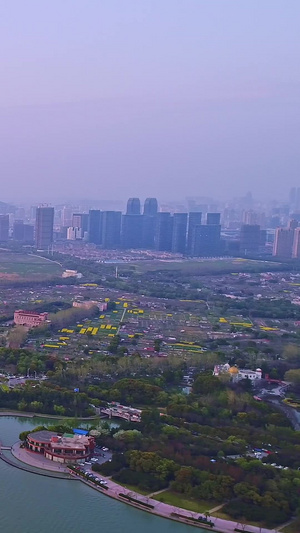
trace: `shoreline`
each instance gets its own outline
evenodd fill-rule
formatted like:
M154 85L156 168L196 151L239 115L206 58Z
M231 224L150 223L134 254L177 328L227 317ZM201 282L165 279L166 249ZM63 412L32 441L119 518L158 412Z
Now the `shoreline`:
M42 413L36 413L13 410L5 411L0 410L0 417L10 416L14 417L37 418L46 418L56 420L69 420L74 419L79 421L84 420L97 420L100 416L96 415L89 417L62 416Z
M100 488L99 486L77 474L69 468L61 464L54 463L39 454L36 454L20 447L20 440L11 447L11 453L16 459L22 463L41 470L68 474L72 476L69 480L78 480L83 482L84 484L100 493L112 498L118 501L154 515L188 525L212 531L214 533L233 533L238 528L248 533L277 533L277 529L269 529L262 527L247 525L247 529L243 529L240 523L209 516L208 520L214 523L214 526L197 521L199 516L205 517L204 513L198 513L190 511L154 500L146 496L130 490L116 483L109 478L102 476L109 484L107 489ZM131 501L126 497L134 497L137 501ZM30 473L37 474L39 473L33 470ZM146 507L153 504L153 508ZM18 468L18 464L14 464L15 467Z

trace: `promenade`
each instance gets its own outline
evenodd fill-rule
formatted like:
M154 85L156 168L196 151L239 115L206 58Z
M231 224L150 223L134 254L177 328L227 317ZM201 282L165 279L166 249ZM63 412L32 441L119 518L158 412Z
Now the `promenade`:
M107 489L100 488L91 481L87 480L76 474L64 465L45 459L43 455L32 453L23 448L20 448L20 443L18 442L12 446L11 453L16 459L33 467L63 474L70 474L75 478L79 479L87 485L101 493L122 502L133 506L137 508L155 515L212 531L216 533L233 533L236 528L243 530L248 533L279 533L278 530L248 525L245 526L235 521L231 521L209 516L207 519L215 525L210 527L200 522L196 523L190 519L196 520L200 517L204 517L204 514L193 512L158 501L125 488L114 482L111 478L107 478L101 475L101 479L107 481ZM120 494L123 494L139 500L141 504L124 499ZM153 508L143 507L143 503L153 506Z

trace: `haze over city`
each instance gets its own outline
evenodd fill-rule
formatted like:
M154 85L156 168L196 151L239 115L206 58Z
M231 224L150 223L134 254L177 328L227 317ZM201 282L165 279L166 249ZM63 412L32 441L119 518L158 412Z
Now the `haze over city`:
M282 197L288 188L296 185L299 174L299 51L298 24L300 9L299 1L255 0L245 2L156 0L102 1L79 2L75 0L45 2L14 0L1 6L2 85L0 99L2 200L47 202L98 198L118 201L130 196L158 196L162 199L179 200L190 195L212 195L221 199L243 195L249 189L262 198Z

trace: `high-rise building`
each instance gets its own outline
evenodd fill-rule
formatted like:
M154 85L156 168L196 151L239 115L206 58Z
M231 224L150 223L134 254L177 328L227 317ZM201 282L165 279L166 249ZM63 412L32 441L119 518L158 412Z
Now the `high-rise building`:
M61 225L64 227L70 227L72 223L72 209L69 207L65 207L62 209L61 216Z
M173 220L169 212L158 212L156 218L156 224L154 241L155 249L159 251L171 251L172 247L172 240Z
M293 246L292 251L292 257L298 259L300 259L300 227L297 227L294 232Z
M187 213L175 213L173 216L173 221L172 244L172 253L180 253L184 254L186 251L187 226Z
M212 224L210 225L199 225L195 227L194 232L192 246L192 255L196 257L215 257L220 255L221 249L221 241L220 236L221 230L221 226L216 224Z
M261 230L259 225L244 224L241 228L240 233L240 251L244 254L253 253L258 252L261 244Z
M121 222L122 213L119 211L102 211L102 245L104 249L115 249L120 247Z
M7 214L1 214L0 217L0 240L1 242L5 242L9 240L9 215Z
M70 227L68 228L67 229L67 240L81 240L82 238L82 229L77 227Z
M22 220L15 220L14 224L13 225L13 240L19 241L20 242L24 241L24 221Z
M195 211L197 212L190 212L188 215L188 223L187 240L187 244L186 251L188 255L191 255L192 251L192 246L195 229L197 226L201 225L202 221L202 214L203 213Z
M38 207L36 211L36 216L35 239L36 247L39 249L44 249L51 245L53 241L53 233L54 211L54 207Z
M142 248L143 244L142 240L143 234L143 220L144 216L139 214L131 215L126 214L122 216L121 241L122 248L127 249L137 249Z
M294 230L289 228L277 228L275 233L275 237L273 251L273 256L285 258L292 258L292 253L294 237Z
M143 210L144 215L154 216L157 214L158 210L158 203L156 198L147 198L144 203L144 212Z
M126 214L129 215L139 215L141 212L141 208L140 199L138 198L129 198L127 204L127 209Z
M148 249L149 250L154 249L154 241L156 225L156 215L152 215L154 216L144 214L143 216L142 225L142 248Z
M220 225L220 213L215 213L209 212L211 213L207 213L207 225Z
M90 210L89 213L89 227L88 231L89 237L89 242L99 245L103 244L102 243L102 212L99 210Z
M88 232L89 216L88 214L82 213L77 213L72 215L72 227L80 228L82 231L82 235L83 237L85 233Z

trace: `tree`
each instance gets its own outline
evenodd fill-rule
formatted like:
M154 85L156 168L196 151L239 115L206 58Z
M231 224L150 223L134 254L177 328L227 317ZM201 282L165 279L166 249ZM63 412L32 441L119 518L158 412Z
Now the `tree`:
M222 383L220 382L218 378L210 374L200 374L196 379L193 385L193 393L199 394L203 394L203 395L220 391L223 387Z
M294 386L299 387L300 387L300 369L292 369L286 372L284 377L285 381L290 382L292 382Z

